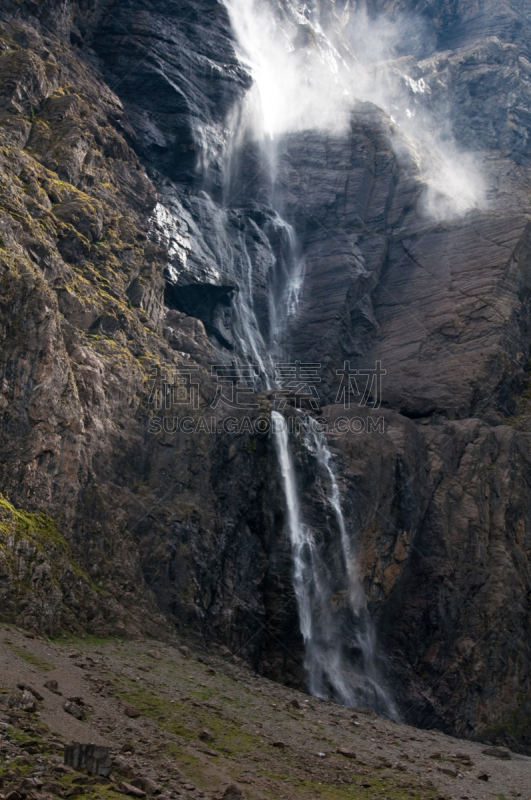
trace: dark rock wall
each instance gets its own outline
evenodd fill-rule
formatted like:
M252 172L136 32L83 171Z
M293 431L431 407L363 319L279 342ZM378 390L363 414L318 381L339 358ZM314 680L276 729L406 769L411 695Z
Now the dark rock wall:
M242 414L211 405L215 392L209 368L234 347L231 310L249 253L255 266L253 294L263 335L269 331L267 296L274 266L286 256L287 228L270 206L255 150L248 144L226 208L221 204L230 117L251 81L236 59L226 8L215 0L95 2L3 3L0 34L1 297L0 302L0 490L18 508L50 513L84 576L69 600L68 579L62 581L40 628L50 632L75 624L96 632L148 632L165 626L227 646L275 679L302 682L300 641L275 455L267 435L232 431L226 417ZM296 230L307 264L299 318L289 334L293 355L324 363L324 401L335 400L338 369L347 358L356 366L384 364L385 432L331 439L349 532L359 545L361 571L396 696L410 722L469 735L513 736L526 748L526 720L520 713L529 694L530 480L528 373L530 311L528 26L521 3L442 3L374 2L368 9L391 18L417 13L424 44L403 37L386 79L405 91L403 75L424 80L430 91L408 98L428 125L449 127L455 140L485 157L488 205L457 219L436 222L425 213L426 184L421 170L388 115L369 102L356 107L348 134L341 137L311 131L289 136L281 144L279 175L285 215ZM214 432L174 433L172 409L157 412L149 401L163 366L183 363L199 367L199 403L189 417L213 420ZM316 466L305 449L297 449L299 483L307 513L318 521L323 510L315 490ZM323 19L349 4L320 2ZM270 398L263 396L251 416L271 412ZM331 420L341 412L329 405L323 412ZM4 571L2 589L9 593L9 573Z

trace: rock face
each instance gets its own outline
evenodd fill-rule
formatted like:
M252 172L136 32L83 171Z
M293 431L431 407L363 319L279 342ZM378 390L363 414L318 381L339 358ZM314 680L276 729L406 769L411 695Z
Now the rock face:
M424 131L443 129L483 161L484 203L453 213L440 186L433 190L403 124L369 101L357 103L347 132L304 131L286 135L279 144L277 181L282 193L282 219L271 199L259 151L251 140L242 142L230 182L226 176L235 112L252 82L237 58L227 8L214 0L58 3L4 2L0 18L0 342L0 489L7 500L0 528L0 614L50 634L64 627L129 634L176 628L224 645L272 678L302 685L302 644L291 580L291 553L283 531L285 514L274 448L256 421L271 414L271 393L256 394L246 409L218 402L220 383L212 365L230 362L242 341L250 342L246 360L262 358L275 332L269 297L284 288L295 235L305 268L298 313L288 331L292 357L322 363L321 399L328 422L371 412L337 406L338 371L348 360L353 370L381 363L386 372L376 431L330 437L349 535L356 544L365 591L387 661L388 681L409 722L528 747L531 570L529 406L527 376L530 351L529 24L517 3L433 3L425 13L410 0L369 3L369 11L395 21L414 14L420 36L399 39L392 61L367 68L403 101ZM296 451L298 481L305 512L319 526L325 517L315 457L301 446ZM338 20L350 3L315 4L324 19ZM53 517L54 539L40 536L38 511Z

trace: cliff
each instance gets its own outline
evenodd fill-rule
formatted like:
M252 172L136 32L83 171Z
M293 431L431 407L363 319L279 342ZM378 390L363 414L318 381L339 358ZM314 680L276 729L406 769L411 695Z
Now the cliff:
M283 136L277 154L283 218L271 204L260 155L251 142L244 142L227 198L225 175L232 113L253 84L241 62L226 6L214 0L3 3L0 34L0 338L0 492L0 589L2 618L50 635L66 628L94 633L190 635L227 647L270 678L303 686L302 652L280 475L270 436L240 422L271 414L272 395L264 385L251 412L213 404L217 385L210 366L229 360L238 348L241 307L248 291L264 341L274 328L268 300L274 272L287 268L291 230L295 231L305 269L297 317L288 329L292 358L322 363L321 414L330 422L347 413L334 402L344 361L359 370L380 361L386 371L379 431L329 437L348 531L359 550L360 571L391 687L402 714L411 723L462 735L499 738L517 749L529 750L531 539L531 465L528 373L530 337L529 23L521 3L456 3L374 2L368 12L392 20L414 17L416 35L401 34L392 60L364 67L414 110L430 133L449 130L460 149L472 150L482 166L483 199L453 213L441 188L432 190L423 160L413 152L407 132L381 104L364 97L356 104L346 131L300 130ZM175 408L160 408L168 371L184 369L195 379L197 402L186 408L194 434L173 430ZM299 488L307 516L323 529L326 508L316 488L317 458L301 445L295 453ZM350 3L314 4L337 20ZM356 408L345 415L365 418L367 411ZM453 195L473 193L466 181Z

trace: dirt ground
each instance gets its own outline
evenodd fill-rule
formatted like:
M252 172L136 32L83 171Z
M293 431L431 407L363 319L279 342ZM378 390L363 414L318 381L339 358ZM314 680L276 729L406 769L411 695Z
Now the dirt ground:
M354 710L323 702L264 679L232 660L159 642L85 639L46 641L10 626L0 626L0 800L86 796L86 800L116 800L117 793L161 798L216 798L262 800L267 798L343 800L417 798L467 798L471 800L520 797L531 800L531 758L495 748L495 755L486 754L487 746L385 720L361 709ZM63 766L63 746L75 742L108 745L114 761L110 778L99 778ZM59 694L43 685L56 680ZM81 719L65 711L65 704Z

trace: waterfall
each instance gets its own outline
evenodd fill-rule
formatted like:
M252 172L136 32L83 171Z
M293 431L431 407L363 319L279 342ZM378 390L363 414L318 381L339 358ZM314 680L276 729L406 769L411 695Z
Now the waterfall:
M347 120L344 92L340 92L340 75L347 67L319 25L317 15L294 3L278 3L273 0L225 0L240 48L240 59L250 67L254 82L241 108L235 110L229 123L230 133L226 162L224 196L227 229L235 220L229 216L236 199L242 210L237 220L238 232L230 251L231 268L239 287L231 326L241 363L256 363L262 375L261 387L275 388L274 362L286 358L285 343L289 320L296 314L305 267L295 230L283 217L283 196L277 187L278 144L284 134L310 127L340 130ZM393 718L396 710L382 683L377 664L375 636L357 566L356 556L342 512L339 488L332 464L332 458L324 435L308 427L303 441L318 476L317 490L323 519L318 523L307 521L307 508L303 509L284 416L273 410L272 429L282 480L293 563L293 582L304 645L309 692L348 706L364 705ZM245 237L264 237L269 246L270 260L267 284L267 335L261 327L254 294L257 271ZM251 197L247 197L249 162L256 171Z
M377 663L376 638L357 567L356 556L350 541L342 511L338 484L331 462L331 453L323 434L310 425L306 432L306 447L315 457L322 500L332 513L325 531L326 535L306 523L301 510L294 466L290 451L286 421L278 412L272 412L272 432L280 466L286 504L288 528L293 558L293 578L305 651L305 665L311 694L352 707L359 705L369 707L386 716L396 718L397 714L393 701L384 686ZM339 531L339 547L333 547L337 541Z
M342 703L349 706L366 705L392 718L397 718L397 712L391 697L384 686L377 662L377 645L375 632L367 607L366 597L361 581L357 563L357 556L348 534L342 510L340 492L332 462L332 455L324 434L312 425L309 434L315 449L319 471L326 481L322 486L324 499L332 509L336 524L340 534L340 549L341 563L334 579L343 583L346 599L345 607L346 625L341 632L337 630L335 636L329 637L327 658L323 661L318 655L315 659L318 672L314 678L316 694L323 691L327 684ZM329 486L328 493L325 487L327 478ZM333 630L332 624L326 630Z

